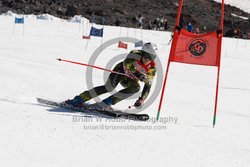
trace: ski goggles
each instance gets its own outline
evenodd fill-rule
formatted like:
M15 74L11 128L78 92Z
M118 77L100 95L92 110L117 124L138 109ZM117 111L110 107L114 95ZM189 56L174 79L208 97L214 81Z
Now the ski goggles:
M147 52L143 51L143 56L142 57L151 61L155 59L156 57L156 55L151 54Z

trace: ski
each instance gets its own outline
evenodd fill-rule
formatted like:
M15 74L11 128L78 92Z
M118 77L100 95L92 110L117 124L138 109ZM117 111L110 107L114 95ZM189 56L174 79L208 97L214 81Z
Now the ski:
M145 114L141 114L125 113L121 111L117 110L113 111L99 110L94 110L86 108L78 108L70 107L66 105L63 103L53 101L45 99L39 98L37 98L37 102L41 104L49 105L50 106L54 106L70 110L77 112L86 113L93 113L98 115L99 116L107 116L111 118L120 118L133 120L138 121L146 121L150 118L149 115Z

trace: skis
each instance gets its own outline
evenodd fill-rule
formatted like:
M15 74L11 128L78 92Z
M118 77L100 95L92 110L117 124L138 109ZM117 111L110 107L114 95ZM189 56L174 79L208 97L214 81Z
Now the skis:
M38 103L45 104L45 105L54 106L70 110L78 112L87 113L91 113L95 114L99 116L107 116L111 118L120 118L133 120L138 121L147 121L149 118L150 117L146 114L139 114L125 113L121 111L117 110L113 111L97 110L93 110L86 108L78 108L70 107L66 105L65 104L40 98L37 98Z

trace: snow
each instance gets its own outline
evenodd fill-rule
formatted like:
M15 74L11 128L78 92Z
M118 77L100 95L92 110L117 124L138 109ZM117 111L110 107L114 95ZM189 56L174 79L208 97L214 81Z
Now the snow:
M141 112L151 115L151 120L147 122L137 122L125 120L116 120L100 118L78 113L70 113L63 109L41 105L36 102L37 97L60 101L71 98L88 88L86 84L92 75L95 86L103 84L105 80L103 76L106 72L95 70L93 75L86 73L86 67L56 61L59 57L79 62L88 63L94 51L101 43L101 39L93 37L88 43L82 39L82 34L86 34L87 21L82 25L77 21L70 22L59 19L53 19L48 15L42 19L38 19L35 15L25 16L25 25L14 25L14 14L0 16L0 107L0 166L23 167L31 166L64 167L72 166L76 167L85 166L107 166L111 167L120 166L128 167L133 166L156 167L209 166L248 167L250 163L250 140L249 129L250 114L249 110L250 106L250 59L249 55L250 41L238 39L223 38L223 44L217 122L216 128L212 128L212 124L217 68L213 67L197 66L172 63L170 69L160 122L155 121L156 114L160 96L154 97L155 101L147 109ZM161 32L142 30L143 40L153 42L158 45L159 62L157 64L162 66L164 73L171 45L166 45L171 37L170 32ZM118 49L116 44L109 46L98 57L94 65L105 67L120 55L128 53L130 49L134 49L133 44L129 42L129 50ZM121 30L117 27L105 26L103 43L118 36ZM140 39L140 30L123 28L121 37L136 37ZM125 108L134 103L135 99L121 102L116 108ZM158 88L155 81L153 91Z
M250 18L241 16L235 14L231 14L232 16L240 18L244 20L248 20Z
M224 2L225 4L229 4L229 5L237 7L248 13L250 13L250 1L248 0L242 0L238 1L234 0L225 0ZM222 0L215 0L213 1L220 2L221 4Z

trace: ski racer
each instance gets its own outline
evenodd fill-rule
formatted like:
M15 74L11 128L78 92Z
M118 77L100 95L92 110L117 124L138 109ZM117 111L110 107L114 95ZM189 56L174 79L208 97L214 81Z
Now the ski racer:
M75 96L73 99L65 101L65 104L74 107L79 108L86 107L86 102L93 98L103 94L109 92L113 91L119 83L125 88L116 93L108 97L100 102L90 105L91 109L95 108L100 110L104 110L113 111L112 105L114 105L122 100L127 98L140 91L140 86L139 82L143 82L144 86L141 95L135 103L134 106L138 108L142 107L150 91L152 83L156 73L156 65L154 60L157 55L155 51L157 50L157 46L150 42L143 45L141 50L132 50L128 55L124 61L119 63L114 67L113 71L126 74L127 76L122 75L114 73L111 73L106 81L105 85L99 86L89 90L85 91L79 95Z

